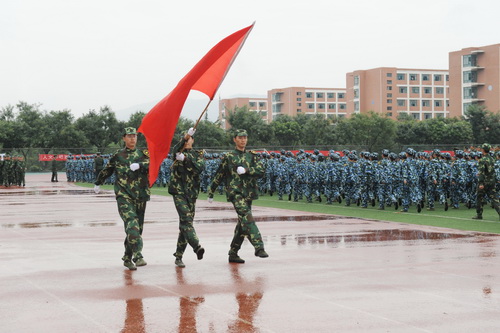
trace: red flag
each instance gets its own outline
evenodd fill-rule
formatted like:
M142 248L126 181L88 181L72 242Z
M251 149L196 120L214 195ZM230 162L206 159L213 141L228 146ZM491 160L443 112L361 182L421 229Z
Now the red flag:
M230 68L254 25L253 24L245 28L236 32L222 40L209 51L191 70L178 84L171 92L149 111L143 119L138 131L144 134L146 139L150 155L149 184L151 187L156 180L161 163L167 156L170 149L170 145L183 107L191 89L199 91L207 95L211 101Z

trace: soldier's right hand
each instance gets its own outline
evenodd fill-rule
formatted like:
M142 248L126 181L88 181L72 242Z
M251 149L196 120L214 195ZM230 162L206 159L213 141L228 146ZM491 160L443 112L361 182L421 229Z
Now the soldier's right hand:
M100 192L100 186L99 185L95 185L94 188L94 192L97 194L101 193Z
M178 152L177 154L176 152L176 160L181 161L183 161L185 157L186 156L182 153Z

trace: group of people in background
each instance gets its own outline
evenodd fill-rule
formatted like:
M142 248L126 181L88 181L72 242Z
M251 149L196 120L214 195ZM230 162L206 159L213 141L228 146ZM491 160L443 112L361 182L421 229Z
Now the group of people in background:
M10 157L10 154L5 154L1 160L0 158L0 185L7 188L13 186L25 186L25 180L26 164L23 156L14 155Z
M475 208L478 182L478 163L484 154L481 149L456 150L452 153L438 150L428 151L418 151L408 147L405 151L397 153L384 149L381 153L364 151L346 150L340 151L330 150L326 156L318 150L308 152L301 150L292 152L283 150L270 152L264 151L255 153L264 165L265 172L258 180L259 194L275 196L280 200L287 200L311 202L315 201L329 204L342 203L346 206L355 205L365 208L369 206L376 206L381 210L392 207L406 213L412 205L419 212L425 207L432 212L438 203L446 210L462 207ZM94 182L97 174L108 162L109 155L97 156L69 156L66 165L66 171L69 181ZM202 156L204 160L204 167L200 174L200 192L208 193L209 187L220 164L227 153L212 153L204 152ZM175 159L170 154L161 165L155 186L166 187L170 183L171 169ZM497 195L500 194L500 150L496 151L490 149L488 153L494 160L494 170L496 175L495 188ZM215 191L223 195L223 181ZM106 182L114 183L113 175Z

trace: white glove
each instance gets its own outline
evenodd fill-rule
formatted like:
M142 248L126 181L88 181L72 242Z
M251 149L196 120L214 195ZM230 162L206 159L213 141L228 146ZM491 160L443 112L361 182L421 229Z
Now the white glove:
M245 168L241 166L240 165L237 169L237 173L240 175L245 174L246 172Z
M208 198L208 201L210 204L213 203L213 198Z
M194 128L189 128L188 132L187 133L188 135L192 137L192 135L193 137L196 131Z
M101 193L100 192L100 186L99 185L95 185L94 188L94 192L97 194Z
M130 169L133 171L135 171L139 169L140 167L139 163L133 163L130 165Z
M185 159L185 155L182 153L178 152L177 154L176 152L176 160L181 161L183 161Z

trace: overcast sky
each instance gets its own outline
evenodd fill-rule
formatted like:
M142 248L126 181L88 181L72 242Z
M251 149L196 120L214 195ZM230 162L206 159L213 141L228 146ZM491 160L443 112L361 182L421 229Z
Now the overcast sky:
M265 95L269 89L295 86L345 88L345 74L350 71L380 67L448 69L448 52L468 47L500 43L500 2L496 0L421 0L417 1L383 0L336 1L332 0L255 0L251 1L223 0L206 1L127 0L0 0L0 107L14 105L19 101L42 104L42 111L70 109L76 118L89 111L107 105L116 110L159 101L170 92L184 75L220 40L256 21L255 26L217 94L216 99L249 95ZM209 100L203 93L192 93L189 98Z

